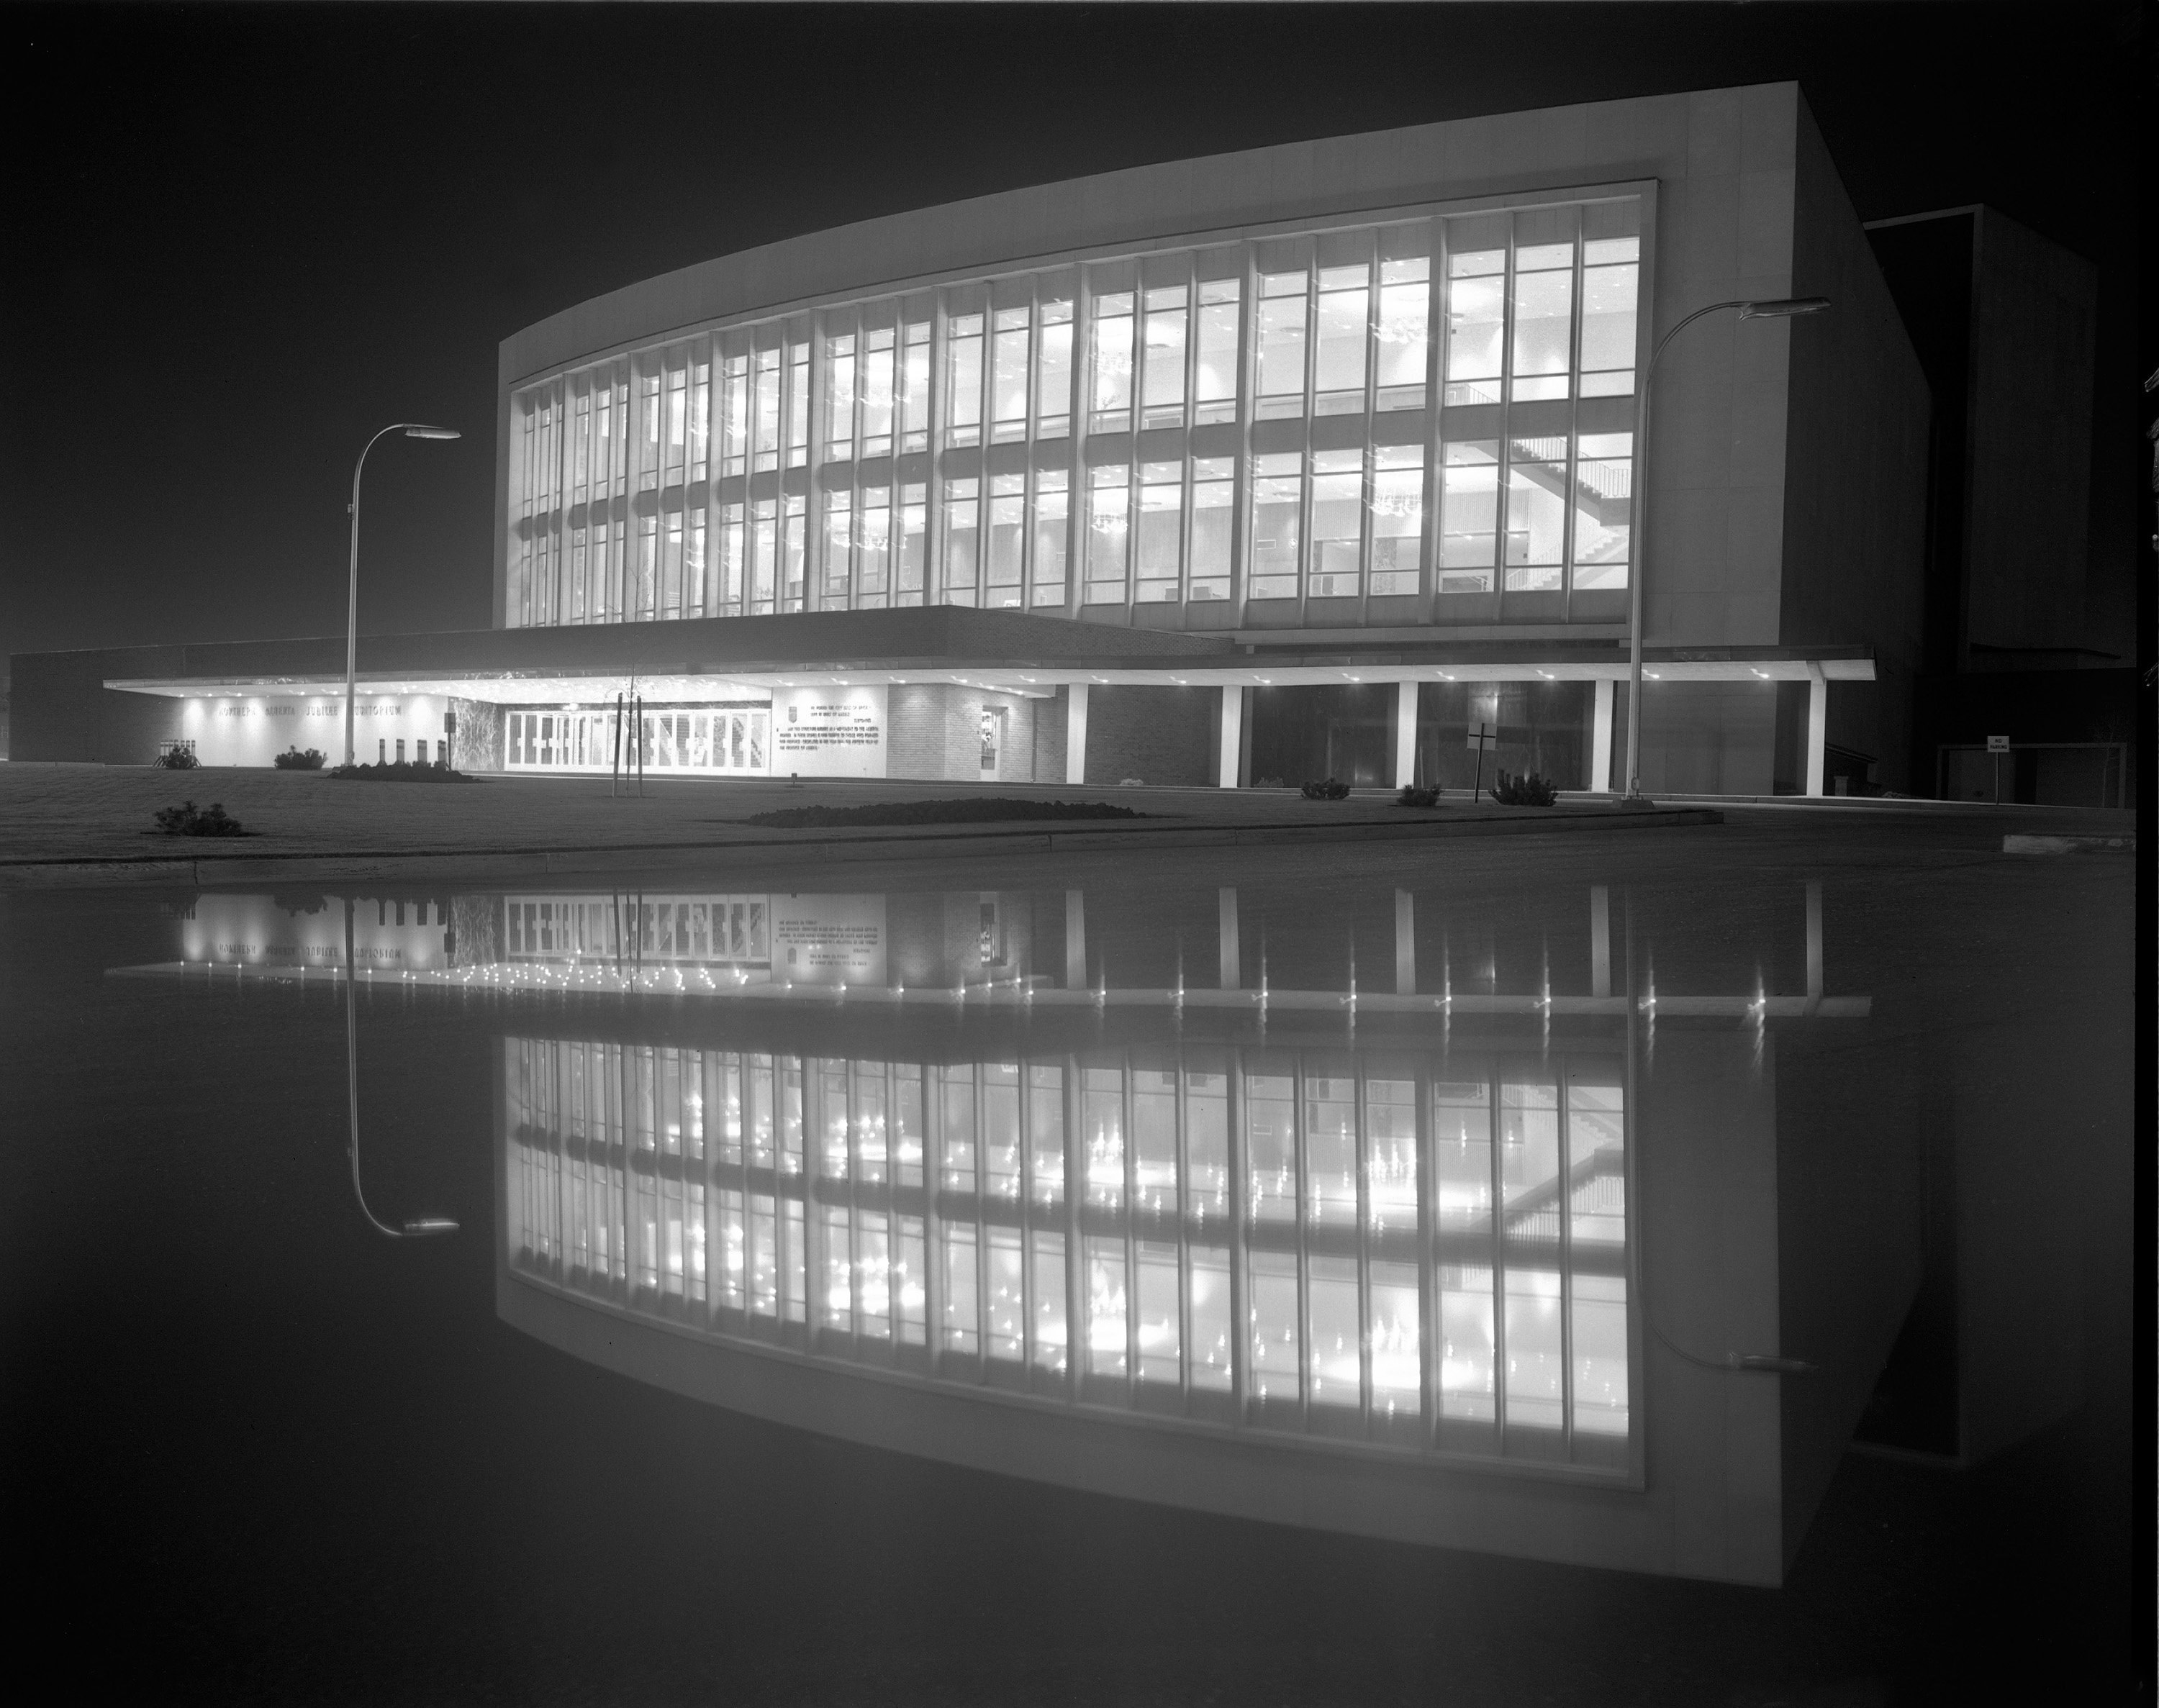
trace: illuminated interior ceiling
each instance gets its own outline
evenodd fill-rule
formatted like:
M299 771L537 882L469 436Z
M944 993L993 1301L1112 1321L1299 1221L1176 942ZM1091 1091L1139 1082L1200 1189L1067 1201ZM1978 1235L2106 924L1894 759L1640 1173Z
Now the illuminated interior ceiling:
M1323 665L1245 660L1235 664L1157 667L995 666L941 668L821 665L731 673L546 674L504 672L428 675L362 674L358 683L362 696L430 695L510 705L581 705L611 702L617 695L640 695L649 701L695 701L764 697L774 690L831 686L955 686L1027 697L1050 697L1059 685L1217 686L1328 686L1438 681L1486 682L1627 681L1626 662L1596 662ZM1658 660L1645 666L1644 676L1659 681L1809 681L1817 670L1829 681L1872 681L1876 673L1871 658ZM343 697L341 676L287 676L111 680L106 688L176 697Z

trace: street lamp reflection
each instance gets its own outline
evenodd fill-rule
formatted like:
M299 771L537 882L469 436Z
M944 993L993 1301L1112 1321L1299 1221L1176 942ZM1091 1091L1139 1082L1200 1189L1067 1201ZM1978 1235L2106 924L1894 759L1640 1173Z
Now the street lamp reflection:
M390 1239L420 1238L456 1233L459 1224L452 1219L428 1216L407 1219L398 1227L389 1225L375 1216L365 1200L360 1177L359 1151L360 1133L355 985L356 977L353 903L349 898L344 903L345 1012L348 1074L349 1156L354 1197L364 1218L375 1230Z

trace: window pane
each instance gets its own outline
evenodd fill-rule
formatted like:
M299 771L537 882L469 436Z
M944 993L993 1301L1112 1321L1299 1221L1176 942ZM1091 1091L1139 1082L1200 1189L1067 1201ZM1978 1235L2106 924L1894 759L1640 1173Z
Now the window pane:
M1015 1203L1020 1196L1019 1105L1020 1097L1017 1065L1007 1064L984 1064L978 1071L981 1080L981 1148L983 1192L989 1197Z
M1374 1411L1380 1416L1415 1415L1422 1410L1422 1360L1421 1340L1421 1312L1417 1271L1413 1265L1375 1262L1370 1266L1366 1335L1371 1349L1371 1397Z
M1067 1368L1067 1322L1064 1235L1061 1233L1035 1230L1030 1235L1033 1361L1037 1366L1062 1374Z
M888 454L893 424L894 371L894 334L889 328L868 332L861 376L862 403L861 413L864 455Z
M1064 1198L1065 1158L1063 1069L1054 1066L1031 1066L1028 1069L1028 1091L1030 1198L1038 1206L1049 1207L1062 1203Z
M1092 471L1089 501L1086 598L1089 603L1119 603L1124 600L1130 497L1126 465L1111 465Z
M856 340L851 334L827 339L826 375L826 435L829 455L842 459L852 456L856 396Z
M1569 1231L1576 1245L1622 1245L1626 1235L1625 1157L1623 1131L1623 1094L1619 1085L1596 1086L1571 1076L1568 1086Z
M947 354L946 443L955 447L979 443L982 397L983 316L973 314L952 317L947 326Z
M942 1068L935 1071L940 1127L940 1184L943 1190L972 1193L976 1189L976 1144L972 1066L965 1064Z
M1134 326L1133 298L1131 292L1116 292L1097 297L1093 303L1094 367L1091 429L1100 431L1120 431L1128 426L1131 396L1132 344Z
M1348 1226L1354 1224L1357 1200L1356 1162L1357 1140L1354 1081L1314 1076L1306 1080L1305 1211L1308 1224L1316 1226Z
M1261 1402L1294 1403L1301 1395L1296 1258L1289 1254L1254 1250L1249 1259L1250 1379L1253 1396Z
M1357 1263L1354 1258L1314 1255L1309 1260L1307 1286L1312 1402L1318 1405L1356 1407L1361 1404L1361 1350Z
M1628 1431L1628 1363L1625 1278L1620 1276L1577 1275L1571 1280L1572 1424L1578 1434L1623 1437Z
M1182 468L1178 463L1146 465L1143 473L1137 545L1136 598L1142 601L1174 601L1178 596L1178 559L1182 531Z
M1027 1320L1021 1234L1017 1229L992 1228L988 1230L986 1257L986 1353L989 1358L1017 1362L1024 1357Z
M1368 268L1322 268L1318 303L1318 343L1314 364L1318 413L1362 411L1366 367L1369 272Z
M1458 252L1449 257L1446 402L1450 406L1499 401L1504 321L1504 250Z
M1376 452L1371 510L1373 541L1369 590L1375 595L1416 594L1420 589L1423 531L1423 451L1419 448L1381 448Z
M1136 1069L1132 1072L1133 1172L1136 1209L1174 1217L1179 1209L1177 1156L1178 1111L1175 1075L1166 1072Z
M970 479L947 481L945 505L945 556L943 568L943 598L946 603L971 605L976 602L979 530L978 482Z
M1087 1374L1094 1376L1122 1376L1127 1369L1127 1294L1124 1242L1117 1239L1091 1237L1086 1240Z
M1294 1218L1296 1200L1294 1083L1288 1076L1247 1075L1245 1089L1247 1181L1247 1215L1256 1223L1287 1223Z
M1556 1431L1561 1425L1564 1369L1561 1353L1560 1276L1551 1270L1511 1268L1506 1271L1504 1330L1506 1339L1504 1392L1507 1428Z
M1434 1138L1437 1183L1437 1220L1442 1233L1489 1229L1492 1205L1489 1091L1487 1085L1478 1083L1453 1084L1441 1082L1432 1088Z
M1041 328L1037 384L1037 432L1043 437L1061 437L1069 431L1072 372L1072 306L1069 302L1054 301L1043 303L1039 310Z
M1185 1074L1187 1141L1186 1210L1197 1226L1226 1219L1228 1210L1228 1109L1226 1074L1188 1072Z
M1587 267L1584 276L1581 365L1583 372L1583 396L1631 394L1637 331L1638 266L1631 264ZM1602 246L1592 241L1585 246L1592 253Z
M1631 433L1582 435L1578 437L1574 498L1573 586L1578 590L1623 588L1627 585L1630 532L1632 437Z
M1473 441L1447 444L1443 454L1439 590L1487 593L1491 590L1497 544L1498 446L1495 441Z
M1199 423L1233 420L1237 389L1240 280L1203 282L1199 287L1200 306L1198 317L1194 420Z
M1229 1252L1222 1248L1191 1247L1188 1343L1190 1361L1189 1382L1195 1390L1229 1392L1232 1375L1230 1340L1231 1323Z
M803 605L806 532L806 497L797 495L786 495L782 503L782 569L784 602L788 610L800 610Z
M1430 290L1428 261L1419 258L1383 262L1378 335L1378 406L1383 409L1421 407L1424 402L1427 362Z
M803 341L789 344L788 466L801 467L806 463L810 414L810 370L808 342Z
M994 476L991 483L992 494L989 505L989 528L986 604L997 608L1017 607L1021 603L1026 506L1022 474Z
M1360 453L1314 453L1312 517L1312 544L1311 593L1313 597L1354 597L1358 594L1363 506L1363 479ZM1337 460L1349 462L1350 469L1329 472Z
M754 467L761 471L778 468L779 427L779 380L780 352L776 349L758 350L754 355L753 401Z
M999 430L996 435L999 439L1023 437L1028 411L1028 378L1029 348L1028 310L1020 308L999 311L996 317L992 375L993 418Z
M1500 1185L1505 1234L1511 1240L1556 1240L1560 1228L1556 1197L1560 1159L1558 1094L1555 1082L1504 1082L1500 1096Z
M1369 1079L1365 1083L1365 1186L1367 1226L1376 1232L1414 1231L1417 1225L1417 1165L1416 1086L1413 1081Z
M1230 595L1234 484L1229 458L1194 460L1188 598L1193 600L1227 598Z
M858 533L858 593L864 600L882 603L888 589L890 551L890 508L888 487L865 489Z
M926 558L926 488L920 484L910 484L902 488L901 531L898 603L903 605L919 605L922 602Z
M942 1344L947 1350L965 1353L977 1353L980 1344L975 1229L972 1226L948 1224L941 1230L943 1298L942 1304Z
M845 608L849 595L852 535L852 494L843 492L827 494L824 551L825 560L822 604L827 608Z
M1086 1203L1095 1207L1116 1208L1124 1203L1125 1162L1121 1070L1090 1069L1083 1070L1081 1111Z
M1034 521L1033 600L1035 606L1064 604L1066 598L1069 506L1068 475L1063 471L1044 471L1038 474Z
M907 451L926 450L929 447L929 325L925 322L905 326L902 341L902 449Z
M1138 1377L1141 1381L1178 1385L1182 1376L1182 1322L1178 1247L1175 1244L1141 1241L1136 1247Z
M1515 284L1513 396L1518 400L1565 397L1568 393L1565 376L1570 365L1572 277L1571 270L1518 273ZM1560 246L1561 251L1571 254L1568 246ZM1525 258L1537 252L1525 249Z
M1486 1422L1494 1420L1495 1348L1493 1299L1494 1272L1489 1266L1442 1265L1438 1273L1439 1294L1437 1346L1440 1364L1440 1408L1442 1416Z
M1301 560L1299 458L1293 453L1255 457L1252 487L1252 539L1248 591L1250 598L1295 598L1297 593L1297 573Z
M1262 418L1302 414L1305 382L1307 310L1304 274L1296 273L1262 277L1259 321L1258 373L1259 415Z
M1188 315L1187 291L1182 287L1147 292L1144 334L1143 425L1150 427L1181 425L1184 396Z
M1505 552L1508 590L1554 590L1560 587L1566 505L1566 442L1562 437L1510 441Z

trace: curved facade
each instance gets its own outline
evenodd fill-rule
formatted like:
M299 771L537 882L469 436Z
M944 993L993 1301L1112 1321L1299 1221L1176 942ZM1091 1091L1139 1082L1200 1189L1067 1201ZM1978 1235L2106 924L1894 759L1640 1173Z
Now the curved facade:
M1618 620L1625 616L1640 288L1651 186L1503 198L1499 204L1190 234L1084 256L831 297L786 311L732 316L520 385L511 396L503 621L514 627L947 604L1195 629Z

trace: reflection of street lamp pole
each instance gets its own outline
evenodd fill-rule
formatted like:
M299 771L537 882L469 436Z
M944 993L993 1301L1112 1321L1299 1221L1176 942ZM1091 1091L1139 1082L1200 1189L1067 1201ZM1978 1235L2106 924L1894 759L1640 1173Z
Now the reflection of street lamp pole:
M1627 798L1639 799L1639 727L1643 675L1644 587L1647 562L1648 457L1651 384L1659 359L1680 331L1701 317L1725 309L1738 309L1741 319L1786 318L1822 312L1831 307L1829 298L1814 297L1802 298L1727 301L1708 305L1682 318L1658 342L1639 391L1633 478L1636 500L1633 528L1634 569L1630 580L1630 666L1627 743Z
M355 1012L354 987L356 978L353 904L349 898L345 902L345 1007L348 1068L349 1153L354 1194L364 1217L376 1231L391 1239L448 1234L458 1230L458 1222L446 1218L422 1217L406 1219L400 1227L391 1227L376 1218L367 1204L362 1190L358 1156L359 1121Z
M354 706L355 681L358 554L358 510L361 471L367 453L381 437L401 429L410 437L435 440L454 440L462 437L457 430L416 423L396 423L379 431L365 445L355 465L350 506L350 567L349 592L344 753L344 763L349 767L355 761Z

